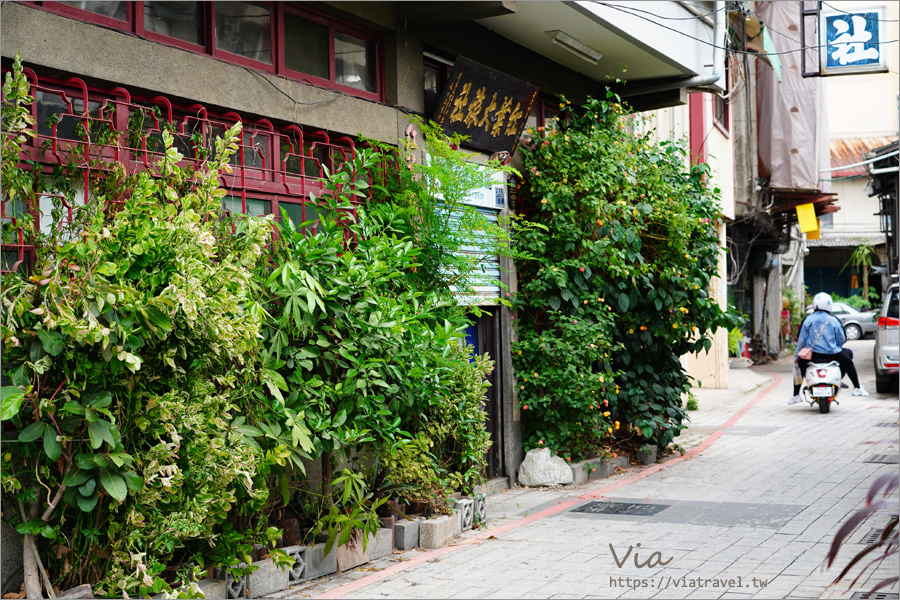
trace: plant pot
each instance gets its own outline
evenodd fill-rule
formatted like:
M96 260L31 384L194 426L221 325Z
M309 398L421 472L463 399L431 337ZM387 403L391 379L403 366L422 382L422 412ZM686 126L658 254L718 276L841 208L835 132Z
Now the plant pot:
M637 452L637 456L639 461L644 465L649 465L654 464L657 460L657 451L658 447L655 445L650 445L649 448L639 448Z

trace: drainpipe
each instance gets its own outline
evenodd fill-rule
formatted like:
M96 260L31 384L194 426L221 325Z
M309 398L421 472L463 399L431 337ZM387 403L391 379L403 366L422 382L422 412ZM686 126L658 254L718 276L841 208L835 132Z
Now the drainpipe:
M725 1L717 0L715 4L715 19L713 39L713 71L709 76L701 75L678 81L641 88L626 89L622 95L627 97L683 88L693 88L706 86L717 83L724 75L726 18Z

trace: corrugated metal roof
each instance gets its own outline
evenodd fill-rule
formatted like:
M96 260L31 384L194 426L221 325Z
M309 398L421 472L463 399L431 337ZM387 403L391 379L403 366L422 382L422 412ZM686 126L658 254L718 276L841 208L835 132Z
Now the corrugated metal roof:
M877 136L875 137L837 138L830 139L830 146L831 168L835 168L853 164L864 161L867 153L874 149L887 145L897 138L892 136ZM864 165L843 170L831 172L832 178L836 178L852 176L864 176L868 173Z
M830 236L824 231L822 237L818 239L806 241L807 246L811 248L855 248L861 245L877 245L886 243L884 235L836 236Z

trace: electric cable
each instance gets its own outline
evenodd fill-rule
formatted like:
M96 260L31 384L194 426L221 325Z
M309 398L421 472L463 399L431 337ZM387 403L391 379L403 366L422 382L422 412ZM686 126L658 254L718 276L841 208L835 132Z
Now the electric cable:
M852 15L859 16L867 20L873 21L892 22L900 22L900 19L882 19L867 17L846 11L847 10L840 9L826 2L822 2L823 5L828 7L834 11Z
M647 21L665 29L672 31L695 41L720 49L729 50L737 54L746 54L760 57L761 53L726 48L693 36L689 34L672 27L667 26L654 20L631 11L636 10L631 7L626 8L597 0L589 0L593 3L613 9ZM821 45L811 45L804 48L798 48L790 50L775 52L766 52L765 56L781 55L790 54L809 50L834 46L834 44L823 44ZM900 40L888 40L871 44L880 46L900 42Z

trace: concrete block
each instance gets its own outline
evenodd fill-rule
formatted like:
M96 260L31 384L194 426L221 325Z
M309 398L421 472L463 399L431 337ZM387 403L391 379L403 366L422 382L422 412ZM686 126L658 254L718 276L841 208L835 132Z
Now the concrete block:
M453 519L453 537L459 536L462 531L461 524L461 515L458 509L454 508L452 514L450 515Z
M227 598L226 583L223 579L204 579L198 583L198 585L203 594L205 599L223 600Z
M452 540L454 531L454 522L456 519L456 515L446 516L447 515L422 521L419 525L419 545L424 549L434 549L444 547Z
M473 519L474 515L473 511L474 507L474 500L470 499L462 499L456 501L456 509L458 512L461 531L467 531L473 528Z
M374 535L370 534L367 549L369 560L372 561L391 555L393 548L393 529L383 528L379 528Z
M349 541L345 544L336 548L336 562L337 570L341 572L345 571L369 562L369 557L367 552L363 547L363 540L361 531L355 531L351 536Z
M588 475L589 471L592 467L592 459L579 461L570 465L572 473L572 480L575 485L579 485L585 483L588 479Z
M332 547L331 552L325 555L325 543L316 543L307 551L307 562L306 571L303 578L305 580L317 578L337 572L337 559L336 548Z
M294 558L294 563L288 574L288 585L295 585L306 579L305 575L307 568L307 554L310 549L306 546L294 545L283 548L287 553Z
M257 598L268 595L286 589L288 585L289 570L276 566L272 559L265 559L265 560L254 562L254 566L260 567L255 571L248 575L247 590L250 598Z
M246 576L235 579L226 569L218 568L214 570L215 578L225 581L226 593L225 598L229 599L238 598L247 598L247 580ZM243 567L247 567L246 563L242 562L236 566Z
M485 494L481 493L475 493L473 497L473 520L474 520L480 523L484 523L487 517L486 500Z
M402 551L411 550L419 545L419 534L420 520L405 520L401 519L394 523L394 547Z

